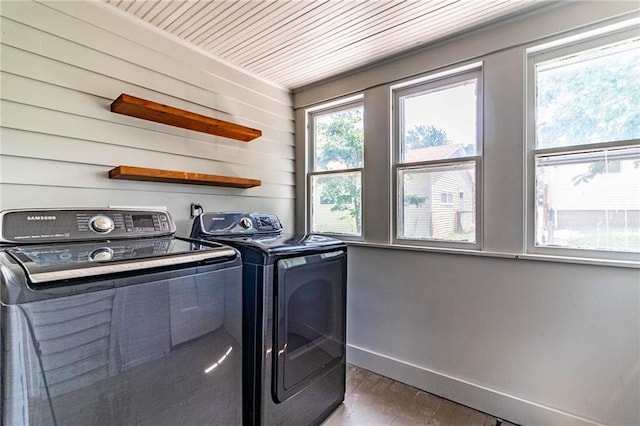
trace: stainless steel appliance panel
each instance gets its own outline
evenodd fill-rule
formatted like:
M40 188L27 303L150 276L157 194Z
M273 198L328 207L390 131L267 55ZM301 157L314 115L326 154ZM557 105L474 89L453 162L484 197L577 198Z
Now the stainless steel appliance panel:
M265 266L263 270L265 287L262 302L264 306L263 315L261 323L263 332L260 346L262 357L260 361L260 383L262 391L260 396L259 417L259 423L265 425L311 425L318 424L343 401L345 390L346 359L344 355L327 364L325 368L321 368L305 380L302 385L280 402L277 394L282 385L274 372L274 366L278 364L278 351L273 334L278 332L273 326L279 322L274 320L274 303L278 303L274 296L275 266ZM345 295L346 287L342 286L341 292ZM339 308L344 315L343 306ZM339 327L345 327L343 322Z
M274 376L273 394L278 402L282 402L304 389L325 371L345 360L345 319L344 315L345 297L344 285L346 274L346 254L343 250L325 253L281 259L276 263L275 296L277 303L274 307L277 320L275 326L276 370Z
M2 373L2 425L171 425L184 424L237 425L242 423L242 305L241 268L239 260L220 264L194 266L180 271L170 271L33 291L22 284L27 281L24 272L7 253L0 253L0 269L3 288L22 285L21 290L5 293L13 296L10 304L4 298L0 310Z

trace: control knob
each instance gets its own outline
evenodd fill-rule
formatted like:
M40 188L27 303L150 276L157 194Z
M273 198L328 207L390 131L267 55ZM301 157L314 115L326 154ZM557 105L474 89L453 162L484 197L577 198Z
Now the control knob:
M112 259L114 254L113 250L107 247L102 247L97 249L96 249L90 253L89 258L92 261L96 261L98 262L103 261L107 261Z
M113 220L109 217L104 215L99 215L90 219L89 224L90 229L97 233L104 234L111 232L114 228L114 224Z
M250 229L252 226L252 222L249 218L245 217L241 219L239 223L242 228L246 230Z

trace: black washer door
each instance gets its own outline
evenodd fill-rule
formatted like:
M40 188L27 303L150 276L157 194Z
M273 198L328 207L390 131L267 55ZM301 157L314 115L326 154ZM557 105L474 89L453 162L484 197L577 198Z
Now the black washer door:
M334 251L325 253L282 259L276 261L276 272L274 330L275 341L273 391L276 402L282 402L303 388L317 376L343 359L345 352L345 330L346 274L346 251Z

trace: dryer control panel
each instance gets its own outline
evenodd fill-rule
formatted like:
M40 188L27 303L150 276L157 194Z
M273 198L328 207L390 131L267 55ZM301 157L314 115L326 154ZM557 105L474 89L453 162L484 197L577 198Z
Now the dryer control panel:
M208 212L202 214L195 220L191 235L192 238L197 238L203 235L219 236L240 235L273 234L281 233L283 228L281 223L276 215L268 213L247 213L225 212Z
M18 244L113 239L155 237L175 234L175 226L168 212L156 210L96 209L40 209L38 210L9 210L0 212L0 242Z

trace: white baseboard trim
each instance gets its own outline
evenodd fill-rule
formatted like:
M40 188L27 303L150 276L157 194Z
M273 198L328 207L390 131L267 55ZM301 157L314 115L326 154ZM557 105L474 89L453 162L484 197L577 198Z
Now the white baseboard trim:
M347 345L347 362L390 378L413 386L492 415L516 424L527 425L602 426L601 423L511 395L435 371L362 348L352 345Z

